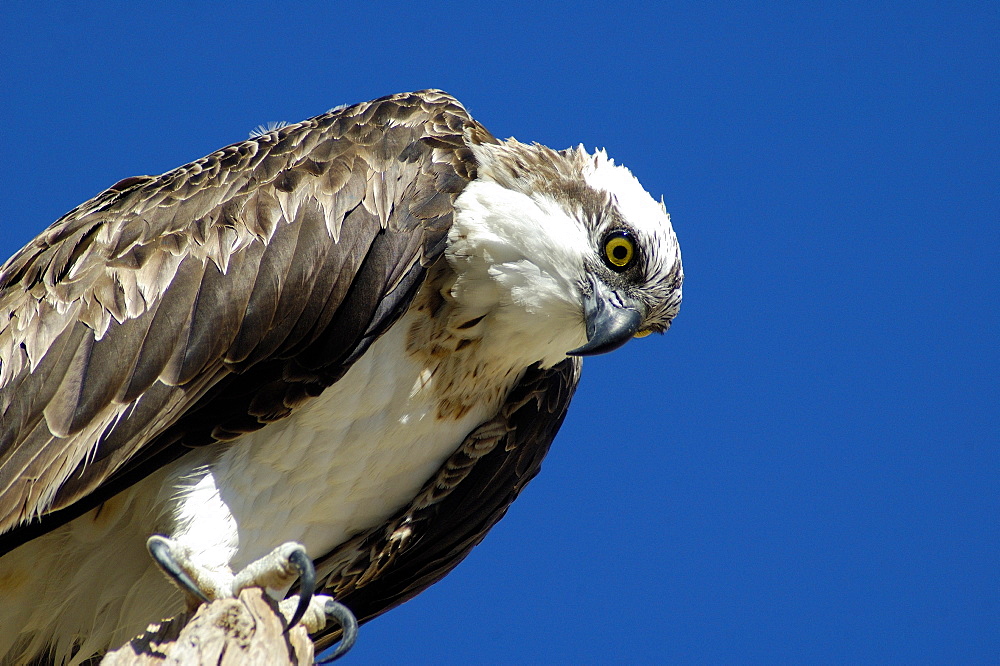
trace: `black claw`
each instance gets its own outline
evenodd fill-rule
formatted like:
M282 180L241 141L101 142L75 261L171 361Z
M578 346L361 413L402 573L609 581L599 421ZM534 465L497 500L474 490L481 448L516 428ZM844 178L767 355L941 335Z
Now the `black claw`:
M205 603L209 604L210 600L180 566L175 559L168 543L162 540L150 538L147 542L147 548L154 560L167 575L183 590L187 591Z
M342 629L342 635L339 644L332 654L321 660L317 660L315 664L326 664L336 660L348 652L356 642L358 631L358 623L354 614L344 605L331 599L326 602L324 609L328 619L335 619L340 625Z
M288 558L290 563L299 571L299 603L285 631L290 631L302 618L308 608L316 588L316 572L312 561L307 555L303 547L292 551Z

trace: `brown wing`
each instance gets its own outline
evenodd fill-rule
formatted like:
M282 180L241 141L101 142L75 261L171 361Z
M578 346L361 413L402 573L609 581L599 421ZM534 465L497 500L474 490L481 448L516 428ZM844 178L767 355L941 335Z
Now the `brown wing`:
M495 417L475 429L411 503L383 525L354 537L315 562L323 590L348 606L363 623L418 594L453 569L503 516L526 484L537 474L552 441L562 422L580 376L580 359L569 359L550 369L529 368ZM322 650L339 638L339 631L333 626L327 634L314 637Z
M340 378L359 355L405 310L428 267L442 251L452 219L452 201L474 175L474 163L463 136L495 141L454 99L438 90L393 96L334 111L231 146L161 176L129 178L63 217L0 268L0 533L0 553L78 515L184 453L188 447L227 440L281 418Z

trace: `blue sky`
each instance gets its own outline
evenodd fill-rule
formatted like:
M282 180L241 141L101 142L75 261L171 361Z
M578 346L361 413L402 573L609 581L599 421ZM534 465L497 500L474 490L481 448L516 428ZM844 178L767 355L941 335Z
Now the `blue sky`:
M7 256L69 209L126 176L166 171L244 137L259 123L300 120L335 106L405 90L439 86L455 94L495 135L550 145L604 147L668 204L682 248L687 278L684 307L672 330L586 362L580 391L542 472L489 537L451 576L413 601L364 627L351 663L553 663L996 662L1000 656L1000 431L997 396L1000 222L998 144L1000 9L996 3L632 3L614 8L582 3L484 3L128 4L52 3L6 7L0 47L4 160L0 160L0 254Z

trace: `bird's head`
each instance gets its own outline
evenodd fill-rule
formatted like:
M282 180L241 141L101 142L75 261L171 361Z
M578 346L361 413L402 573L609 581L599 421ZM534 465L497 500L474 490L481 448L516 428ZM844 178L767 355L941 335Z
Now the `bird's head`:
M468 311L459 318L467 319L481 309L501 324L496 330L509 338L522 338L510 344L531 346L526 337L533 337L546 347L542 359L549 364L571 355L592 355L614 350L632 338L667 330L681 303L683 273L678 243L664 204L653 199L626 167L616 165L602 150L590 155L581 147L557 151L538 145L525 145L512 139L500 143L472 145L478 164L478 175L456 201L457 217L451 232L448 256L458 276L452 292Z

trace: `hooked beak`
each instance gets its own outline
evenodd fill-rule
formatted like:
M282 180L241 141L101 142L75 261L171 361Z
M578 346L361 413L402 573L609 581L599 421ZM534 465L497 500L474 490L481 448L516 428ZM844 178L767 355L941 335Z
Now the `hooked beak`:
M584 298L584 313L588 342L582 346L566 353L575 356L595 355L609 352L623 345L638 333L643 322L645 307L633 299L622 296L600 281L591 278L592 291Z

